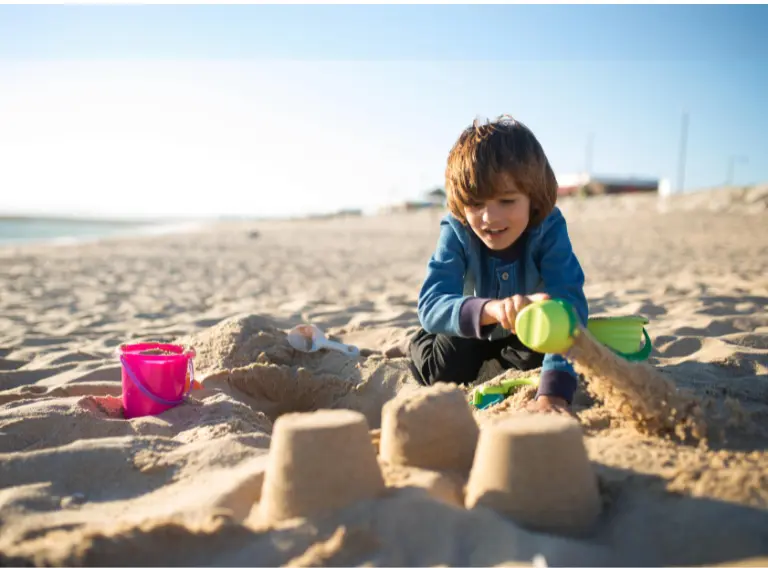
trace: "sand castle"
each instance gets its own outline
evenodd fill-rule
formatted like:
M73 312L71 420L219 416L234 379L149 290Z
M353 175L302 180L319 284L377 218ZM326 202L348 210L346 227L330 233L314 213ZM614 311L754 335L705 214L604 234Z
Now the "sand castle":
M478 437L478 428L464 395L455 385L439 384L430 388L424 389L408 397L400 397L387 402L382 409L382 423L380 445L380 453L383 459L389 463L438 470L452 470L467 474L471 468Z
M487 507L530 529L573 534L588 532L602 511L596 476L586 454L580 424L570 417L558 415L523 415L489 423L480 432L462 392L453 385L438 385L423 390L412 398L394 399L386 404L383 411L380 452L382 462L431 470L460 472L467 481L464 504L466 508ZM309 413L284 415L275 422L272 445L258 509L260 519L269 522L321 514L350 505L358 500L378 498L386 487L363 414L348 410L322 410Z
M273 436L260 504L259 516L266 521L278 521L296 517L303 517L346 506L360 499L376 498L384 491L384 482L369 435L367 422L362 414L347 410L322 410L311 413L297 413L282 415L274 424Z
M580 533L588 531L601 513L601 503L596 476L587 456L580 425L570 417L553 414L532 414L507 418L482 429L466 491L466 508L482 505L495 510L530 528L555 532Z

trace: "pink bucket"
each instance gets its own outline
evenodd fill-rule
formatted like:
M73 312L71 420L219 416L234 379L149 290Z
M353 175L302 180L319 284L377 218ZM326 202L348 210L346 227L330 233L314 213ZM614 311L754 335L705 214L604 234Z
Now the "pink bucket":
M159 414L180 404L184 399L194 381L194 350L178 345L159 343L141 343L120 346L118 351L122 367L122 402L125 419ZM172 354L146 354L142 352L155 349L166 351Z

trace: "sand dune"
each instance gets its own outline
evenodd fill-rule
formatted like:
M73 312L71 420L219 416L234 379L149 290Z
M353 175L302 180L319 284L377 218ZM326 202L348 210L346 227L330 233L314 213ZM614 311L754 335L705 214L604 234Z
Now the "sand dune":
M396 348L418 325L415 299L437 236L436 216L431 212L342 219L221 224L192 234L113 239L64 247L0 247L0 547L0 563L86 565L530 565L537 554L550 565L705 565L767 562L768 550L768 227L765 190L734 190L674 198L660 205L654 196L607 197L561 203L572 239L587 275L586 291L593 315L646 314L654 346L650 362L672 383L728 414L724 435L701 446L643 432L586 384L580 387L574 408L599 496L599 519L579 536L532 528L495 509L499 500L477 497L477 507L464 500L471 471L451 469L438 441L416 442L417 431L447 431L462 420L451 402L425 422L412 412L426 392L414 382ZM284 521L266 513L288 505L261 506L263 490L276 491L269 449L279 430L275 421L320 409L362 413L384 484L382 491L350 482L370 498ZM196 377L204 384L184 404L160 415L123 420L119 363L114 352L119 344L142 340L183 342L196 347ZM361 347L361 357L351 359L336 352L298 353L287 344L285 332L302 321L315 323L330 335ZM470 411L481 435L518 416L534 391L529 387L487 411ZM381 410L394 399L412 414L397 414L403 438L389 438ZM339 479L350 475L362 450L337 456ZM474 465L473 496L487 484L482 463ZM332 470L325 469L316 484L335 483ZM500 370L489 365L485 376L499 378ZM431 450L409 450L425 442ZM415 462L392 456L416 455ZM466 443L456 432L448 439Z

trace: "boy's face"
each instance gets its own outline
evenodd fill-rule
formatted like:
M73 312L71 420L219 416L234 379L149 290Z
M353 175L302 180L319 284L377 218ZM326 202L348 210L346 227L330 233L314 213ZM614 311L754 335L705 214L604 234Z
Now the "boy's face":
M482 201L472 202L465 206L464 213L470 227L486 246L493 250L503 250L509 247L518 239L528 226L530 214L530 198L518 190L511 176L507 173L501 173L496 176L494 184L496 190L493 198Z

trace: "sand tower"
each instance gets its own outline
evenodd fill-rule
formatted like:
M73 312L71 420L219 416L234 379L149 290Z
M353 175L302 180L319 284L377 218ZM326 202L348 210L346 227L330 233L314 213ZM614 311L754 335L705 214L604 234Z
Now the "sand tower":
M464 395L454 384L439 384L422 390L408 397L399 397L389 401L383 406L380 445L380 455L387 463L437 470L452 470L466 474L470 471L478 437L478 427Z
M259 516L265 521L275 521L298 517L303 517L346 506L358 500L378 497L384 490L385 485L370 438L367 421L361 413L348 410L321 410L311 413L295 413L283 415L275 421L272 440L259 509Z
M480 505L496 510L522 525L533 529L574 534L584 533L590 529L600 513L601 505L596 476L587 456L580 424L571 417L553 414L528 414L505 419L482 429L467 488L465 503L468 509Z

